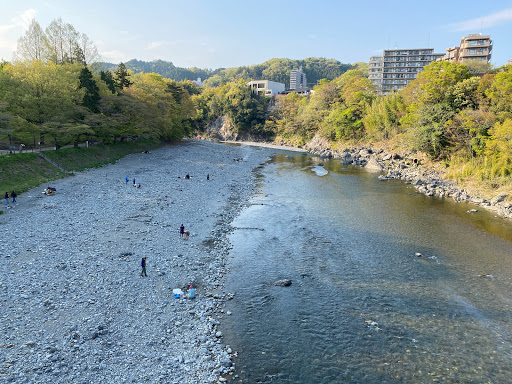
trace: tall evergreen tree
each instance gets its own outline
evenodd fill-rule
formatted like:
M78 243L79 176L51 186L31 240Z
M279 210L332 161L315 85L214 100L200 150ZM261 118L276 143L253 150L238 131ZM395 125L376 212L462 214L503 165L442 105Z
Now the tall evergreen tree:
M79 77L80 82L79 87L85 89L85 94L82 103L82 105L94 112L98 112L98 104L100 99L99 90L98 86L93 78L91 71L85 66L81 71Z
M116 87L120 90L121 90L126 87L127 89L131 85L133 84L128 78L130 75L123 62L118 65L117 71L116 69L115 73L115 77Z
M116 93L116 84L111 72L109 71L102 71L101 70L100 75L101 80L105 82L108 88L112 93Z

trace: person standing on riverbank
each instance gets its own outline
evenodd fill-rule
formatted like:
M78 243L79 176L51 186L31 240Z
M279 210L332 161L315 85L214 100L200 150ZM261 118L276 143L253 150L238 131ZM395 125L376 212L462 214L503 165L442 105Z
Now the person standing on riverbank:
M15 203L16 201L16 199L17 195L15 191L13 190L11 193L12 203Z
M145 277L147 277L148 276L146 272L146 257L143 257L141 261L141 266L142 270L140 276Z
M125 178L126 185L127 184L128 184L129 179L127 175Z
M185 229L183 224L181 224L180 229L180 237L183 237Z
M5 192L5 196L4 197L6 201L6 204L9 204L9 196L8 192Z

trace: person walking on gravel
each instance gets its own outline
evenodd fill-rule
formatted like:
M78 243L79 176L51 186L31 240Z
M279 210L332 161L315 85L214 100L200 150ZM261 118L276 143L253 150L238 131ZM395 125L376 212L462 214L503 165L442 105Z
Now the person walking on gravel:
M15 203L16 201L16 199L17 195L15 191L13 190L11 193L12 202Z
M9 205L9 196L8 192L5 192L5 196L4 197L7 205L8 203Z
M141 261L141 264L142 270L140 275L144 277L147 277L148 276L146 272L146 257L143 257Z

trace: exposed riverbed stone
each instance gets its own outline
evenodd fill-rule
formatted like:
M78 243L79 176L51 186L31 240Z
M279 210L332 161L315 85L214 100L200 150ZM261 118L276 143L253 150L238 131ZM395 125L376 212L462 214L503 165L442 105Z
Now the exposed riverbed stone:
M232 296L223 290L223 277L226 272L226 259L230 248L227 236L232 229L231 223L245 205L253 192L255 177L253 170L268 160L275 150L242 146L228 146L207 142L191 140L181 144L146 153L130 155L113 165L77 174L51 183L57 190L56 196L44 196L41 192L44 186L19 195L16 203L0 218L0 227L7 236L0 237L1 258L0 333L0 382L75 383L214 383L218 377L214 370L218 366L229 372L232 355L222 346L222 335L218 329L222 306ZM192 233L188 240L178 237L181 223ZM142 255L147 256L147 277L140 277ZM191 301L186 293L190 284L196 289L196 298ZM186 294L174 299L172 290L179 288ZM140 189L131 186L133 178L142 185ZM124 179L127 175L131 181L127 184ZM188 172L190 180L183 179Z
M458 202L468 202L482 207L508 219L512 219L512 203L504 200L509 196L505 194L500 194L490 199L484 197L472 195L456 184L445 179L443 171L431 169L423 165L421 159L412 154L406 153L400 154L396 153L392 154L384 151L375 151L371 148L359 147L351 147L331 152L334 158L340 159L343 164L351 164L361 166L372 172L383 172L384 175L379 176L379 180L399 179L412 184L418 192L430 196L451 198ZM321 155L330 150L328 141L318 135L305 145L309 152L316 155Z

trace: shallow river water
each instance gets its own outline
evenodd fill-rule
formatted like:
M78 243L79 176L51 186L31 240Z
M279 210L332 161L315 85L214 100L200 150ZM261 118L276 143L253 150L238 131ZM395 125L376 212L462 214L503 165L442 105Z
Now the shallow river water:
M253 383L512 383L512 224L480 209L474 214L467 213L473 206L451 200L423 196L401 181L378 181L377 176L358 167L344 166L337 160L323 160L310 156L281 154L260 170L258 192L233 224L237 228L230 237L233 246L229 262L231 271L227 278L227 290L237 295L225 307L233 313L222 321L224 341L240 354L236 360L238 379L230 381ZM273 286L273 282L285 278L293 281L290 287ZM328 173L317 167L321 161Z

